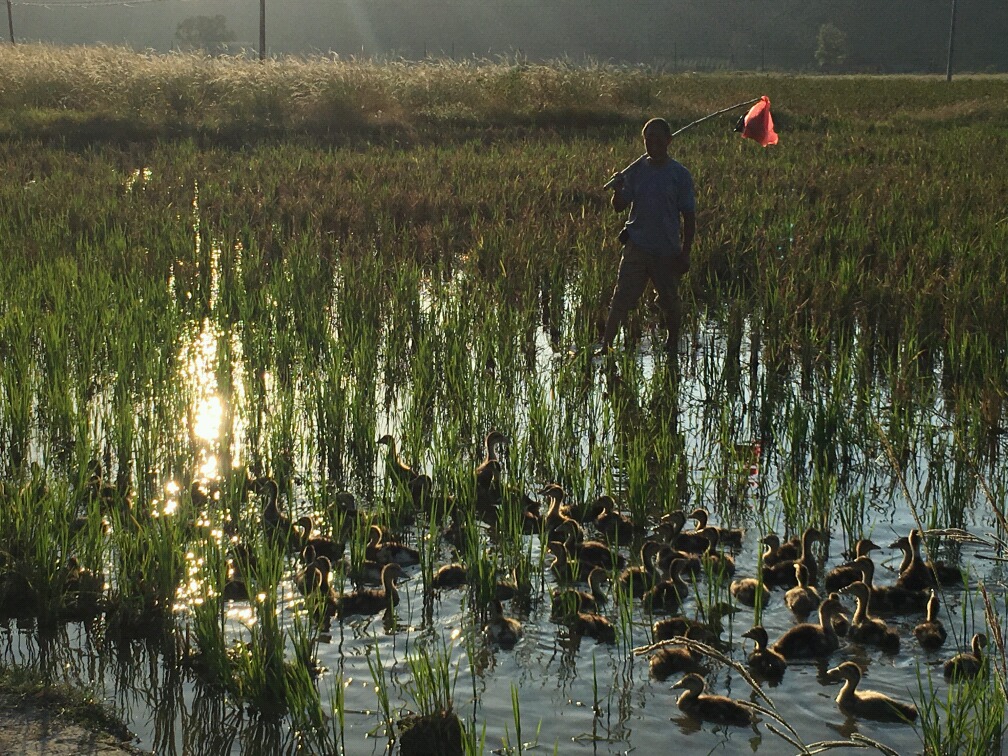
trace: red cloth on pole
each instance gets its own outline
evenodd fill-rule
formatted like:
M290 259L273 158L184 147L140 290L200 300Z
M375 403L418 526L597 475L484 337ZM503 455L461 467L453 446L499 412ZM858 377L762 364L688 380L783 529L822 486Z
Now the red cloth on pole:
M770 108L770 102L768 97L764 95L749 111L744 118L744 126L742 130L742 136L759 142L763 147L778 143L778 136L774 129Z

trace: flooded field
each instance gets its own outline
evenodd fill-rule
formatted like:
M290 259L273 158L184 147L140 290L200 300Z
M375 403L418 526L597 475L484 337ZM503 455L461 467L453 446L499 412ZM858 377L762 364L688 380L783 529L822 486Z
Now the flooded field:
M599 184L638 150L636 120L576 127L457 124L438 141L418 130L365 145L314 144L302 139L230 147L189 140L81 148L40 143L2 146L0 243L17 253L0 271L0 537L0 663L94 691L157 753L383 753L409 750L409 716L451 708L461 720L465 752L653 753L673 740L691 752L778 754L861 748L887 753L998 752L1005 714L1005 391L1005 171L997 170L1008 145L989 104L1006 85L980 79L951 94L934 83L907 82L904 110L888 114L881 80L852 115L825 106L850 96L850 81L780 79L774 100L782 145L767 152L722 130L699 131L672 146L698 179L698 248L683 288L687 321L678 356L665 355L653 305L639 308L609 357L589 357L616 276L618 223ZM853 591L827 599L826 574L852 557L858 539L871 539L875 610L894 633L876 641L856 629L816 658L792 661L774 683L749 679L750 627L762 625L772 645L799 622L764 536L788 539L814 529L806 564L822 597L861 627ZM656 621L675 616L722 625L714 635L690 635L708 691L759 706L758 722L745 726L711 723L678 708L684 671L652 673ZM920 530L922 559L945 562L953 572L934 592L945 643L925 651L915 634L929 596L896 541ZM694 550L677 564L681 592L665 608L635 595L620 573L690 541ZM877 710L838 705L844 661L856 662L866 688L916 706L916 721L877 721ZM598 621L579 616L552 595L570 582L585 590L591 542L603 541ZM373 571L399 560L398 603L351 615L345 594L380 584ZM944 665L985 635L977 677L946 676ZM749 606L731 586L744 577L769 585L768 599ZM501 594L503 615L522 623L514 644L496 636L494 603ZM629 520L613 532L596 503L606 494ZM693 533L698 507L725 533ZM463 587L436 587L451 563ZM726 102L741 100L728 81L713 80Z

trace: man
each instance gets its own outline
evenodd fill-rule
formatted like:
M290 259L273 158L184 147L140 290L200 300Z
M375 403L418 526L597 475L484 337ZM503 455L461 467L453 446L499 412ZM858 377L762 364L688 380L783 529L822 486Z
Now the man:
M687 169L667 154L672 135L670 125L662 118L653 118L646 123L642 132L646 154L623 171L613 175L611 204L618 213L630 207L629 216L620 235L624 248L602 341L595 349L599 353L609 350L630 309L636 305L650 280L654 286L668 329L666 349L673 356L678 348L681 308L678 290L679 280L688 269L695 232L695 200L693 180Z

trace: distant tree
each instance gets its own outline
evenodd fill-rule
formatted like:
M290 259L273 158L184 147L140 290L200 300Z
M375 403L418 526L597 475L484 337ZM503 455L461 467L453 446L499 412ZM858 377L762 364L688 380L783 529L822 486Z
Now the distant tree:
M815 57L821 69L825 71L836 71L841 67L847 56L847 35L830 21L820 26L817 39L817 48L815 52Z
M219 55L226 52L229 44L235 40L235 34L227 28L225 16L219 14L212 16L199 15L186 18L177 26L175 37L184 49L197 50L202 50L214 55Z

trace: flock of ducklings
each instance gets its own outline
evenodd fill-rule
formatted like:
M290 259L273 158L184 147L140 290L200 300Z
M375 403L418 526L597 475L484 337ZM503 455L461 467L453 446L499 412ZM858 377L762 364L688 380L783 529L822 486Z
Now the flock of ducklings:
M709 526L707 512L699 508L690 514L698 527L686 530L687 517L681 510L670 514L649 530L616 510L614 499L603 495L582 513L565 504L564 489L552 483L542 490L546 511L534 500L523 496L519 518L524 533L543 533L552 559L550 570L558 586L552 593L552 620L567 626L572 634L611 644L617 637L612 623L598 611L607 599L603 585L615 580L651 613L671 615L653 622L652 633L656 647L649 660L650 675L657 680L684 673L672 688L682 690L677 706L696 718L733 726L754 724L754 710L746 702L705 692L705 657L684 644L661 644L678 636L721 647L722 617L733 610L726 603L709 608L705 623L677 614L693 588L685 576L730 580L735 575L734 559L721 548L741 546L742 531ZM921 558L922 533L915 529L889 546L903 551L898 577L893 585L875 585L871 553L881 548L869 539L858 540L853 560L820 577L812 544L829 536L811 526L798 538L783 543L772 533L761 539L760 578L734 578L728 589L737 602L751 606L771 600L771 591L780 590L797 623L772 643L760 624L742 634L755 644L746 661L755 679L777 684L793 661L828 659L841 648L841 638L896 654L902 642L899 632L873 613L925 615L912 634L923 649L936 652L948 638L939 616L939 586L964 585L960 569ZM265 534L299 549L303 566L294 577L302 594L321 596L328 617L377 614L399 604L396 582L407 566L418 564L421 556L377 525L370 525L364 562L352 568L344 558L345 539L314 535L311 519L292 520L279 509L276 483L265 477L250 484L262 497ZM829 680L843 684L835 702L849 716L910 723L918 717L916 707L876 691L858 689L863 673L854 661L844 661L827 672ZM496 522L505 503L501 496L499 448L507 439L494 431L485 438L485 460L476 468L477 512L482 520ZM488 608L485 636L504 649L512 647L522 634L521 622L505 614L502 602L513 595L517 587L503 583ZM431 492L431 480L400 462L392 436L383 436L378 443L387 445L386 471L422 505ZM986 637L979 633L972 637L971 649L951 657L943 666L946 678L955 681L977 676L985 666ZM466 566L457 562L442 566L433 574L432 589L445 590L466 586L470 573ZM337 593L329 577L337 564L359 586L351 592ZM629 567L618 548L640 541L639 563ZM351 495L336 501L347 518L359 516ZM245 588L238 578L228 585L229 597L239 598ZM444 535L458 546L458 518ZM249 569L251 556L246 552L235 558L235 566ZM856 606L850 617L840 595L852 596ZM598 541L587 536L588 529L598 532ZM817 621L806 621L815 612Z

